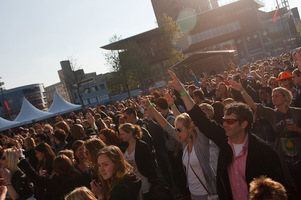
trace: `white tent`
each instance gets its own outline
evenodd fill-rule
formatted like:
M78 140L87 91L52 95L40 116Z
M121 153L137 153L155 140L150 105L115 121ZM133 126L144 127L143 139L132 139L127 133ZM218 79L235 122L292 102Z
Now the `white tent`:
M40 110L35 107L24 97L23 96L23 100L22 107L19 114L18 115L14 121L14 122L18 122L21 124L33 123L33 122L45 119L51 117L51 113L45 112Z
M0 131L7 130L7 129L15 127L19 125L19 124L20 123L11 121L1 118L0 116Z
M10 121L2 118L0 116L0 131L6 130L10 128L16 127L22 125L31 123L53 117L54 116L63 114L77 110L81 109L81 105L78 105L70 103L65 100L56 92L55 91L54 100L51 106L47 112L43 111L40 110L35 107L24 97L23 98L22 108L21 108L20 112L14 121Z
M66 113L81 109L81 105L71 104L73 103L68 102L64 99L56 92L55 91L54 98L53 102L51 106L47 112L52 114L52 116L57 115L65 114Z

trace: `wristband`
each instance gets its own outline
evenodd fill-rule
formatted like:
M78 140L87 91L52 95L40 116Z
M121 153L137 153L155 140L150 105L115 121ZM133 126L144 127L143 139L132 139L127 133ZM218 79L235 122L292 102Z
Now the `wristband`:
M171 108L175 106L175 104L173 104L169 107Z
M181 96L188 94L187 93L186 89L184 92L180 93Z
M20 156L19 160L24 159L25 159L25 155L24 154Z
M240 92L241 94L246 93L246 90L244 89Z
M148 106L149 110L152 106L152 104L149 104Z

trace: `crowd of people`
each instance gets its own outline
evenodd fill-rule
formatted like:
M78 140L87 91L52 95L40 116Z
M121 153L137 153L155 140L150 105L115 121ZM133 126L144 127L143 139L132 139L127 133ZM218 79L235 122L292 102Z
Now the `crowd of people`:
M148 95L143 95L107 105L100 105L93 108L87 108L80 112L74 112L25 127L5 131L0 134L1 155L0 182L0 200L5 199L69 200L73 199L86 200L151 200L155 199L170 200L176 199L207 200L226 200L301 199L301 52L293 51L272 58L268 58L241 66L236 66L231 62L223 73L209 75L205 72L198 78L191 69L191 81L183 83L173 72L169 71L171 79L167 87L157 90L150 90Z

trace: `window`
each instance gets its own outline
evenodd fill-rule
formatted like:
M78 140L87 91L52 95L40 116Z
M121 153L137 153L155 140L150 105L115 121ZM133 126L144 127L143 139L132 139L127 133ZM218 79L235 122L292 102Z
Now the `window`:
M93 86L91 89L93 93L94 92L98 90L97 86Z
M102 90L106 89L105 88L104 84L100 84L101 91Z
M86 94L90 93L90 88L85 88L84 91L85 95Z
M90 99L90 103L97 103L97 99L98 98L94 97Z

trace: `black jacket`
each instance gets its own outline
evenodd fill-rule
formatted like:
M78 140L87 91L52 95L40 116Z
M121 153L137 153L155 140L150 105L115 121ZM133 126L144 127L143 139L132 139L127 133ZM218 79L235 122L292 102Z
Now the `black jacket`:
M90 187L90 177L77 171L72 169L67 175L63 176L54 175L51 179L41 176L35 171L25 159L22 159L18 165L35 185L35 196L37 200L63 200L65 195L72 191L77 187L83 186Z
M11 182L13 187L19 196L19 200L24 200L30 198L32 195L33 197L33 184L31 183L30 182L26 176L22 171L18 170L14 172L11 178Z
M217 187L219 198L225 200L232 200L232 194L227 169L232 161L233 157L233 152L231 147L228 143L228 139L222 126L218 124L214 121L209 120L199 106L195 105L188 113L199 130L218 145L220 149L218 160L217 173ZM285 185L285 181L279 158L276 152L267 144L262 140L253 134L250 133L249 136L248 153L246 163L246 168L245 172L246 182L249 189L249 184L253 179L258 177L262 175L266 175L268 177Z
M110 200L137 200L140 191L141 185L141 181L138 179L137 179L135 175L131 174L130 175L126 175L119 183L112 188L110 196Z
M148 178L149 183L153 184L155 183L157 179L156 168L157 167L154 155L151 151L148 145L148 144L141 140L137 139L136 141L135 154L135 161L139 172L144 176Z

